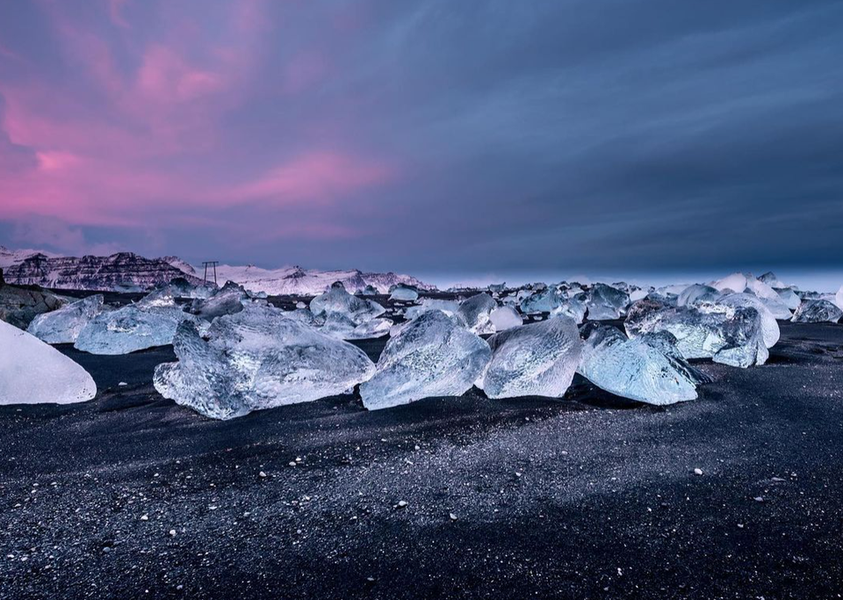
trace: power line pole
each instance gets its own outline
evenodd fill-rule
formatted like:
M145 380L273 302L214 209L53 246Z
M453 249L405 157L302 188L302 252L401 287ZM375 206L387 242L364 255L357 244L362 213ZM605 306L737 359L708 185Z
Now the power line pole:
M204 269L203 282L207 282L208 278L208 272L210 266L212 269L214 284L218 285L217 281L217 277L216 268L218 261L204 261L203 264Z

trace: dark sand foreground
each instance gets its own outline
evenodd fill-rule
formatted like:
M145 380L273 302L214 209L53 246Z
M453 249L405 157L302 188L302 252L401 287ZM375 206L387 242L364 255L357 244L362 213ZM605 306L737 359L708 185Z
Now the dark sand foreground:
M834 598L843 590L843 325L785 325L768 365L744 370L706 363L700 366L715 379L696 402L660 409L617 399L580 380L564 400L490 401L474 390L462 398L437 399L369 414L350 396L265 411L225 423L207 420L156 395L150 383L154 364L174 359L171 347L120 357L98 357L63 349L92 373L102 391L95 401L70 407L0 407L0 597L184 598L701 598ZM376 356L382 344L369 342L365 349Z

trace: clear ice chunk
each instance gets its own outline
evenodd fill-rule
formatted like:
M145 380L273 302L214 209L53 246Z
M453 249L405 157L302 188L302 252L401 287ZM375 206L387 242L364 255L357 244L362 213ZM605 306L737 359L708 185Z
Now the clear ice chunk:
M319 331L337 339L350 340L377 338L388 335L393 324L392 320L381 318L370 319L358 325L352 321L345 315L341 313L328 313L325 317L324 322L318 327Z
M490 321L491 313L497 307L497 303L491 296L485 293L479 293L465 300L460 304L458 314L463 320L471 332L479 335L495 333L494 324Z
M248 305L242 312L217 318L210 325L206 340L200 336L193 323L187 322L180 325L173 344L179 362L161 364L155 369L154 386L163 396L211 418L226 419L244 415L255 410L310 401L341 394L372 376L376 367L363 351L348 343L328 336L268 305Z
M90 320L103 311L103 295L96 294L68 304L53 311L37 315L30 324L26 331L47 343L51 344L74 343L82 330Z
M442 312L449 316L453 316L459 314L459 304L453 301L428 298L424 298L421 304L413 306L407 309L404 317L408 320L413 320L424 313L433 310L437 310Z
M685 359L710 358L717 362L745 368L754 364L762 365L770 355L763 334L762 316L756 308L721 305L707 312L697 307L672 307L651 299L646 299L631 305L624 324L627 334L632 338L648 333L669 332L677 339L676 348Z
M448 316L437 310L431 310L420 315L414 320L402 325L394 337L389 339L378 361L376 375L359 387L364 406L370 410L386 408L409 403L423 398L441 396L458 396L468 391L482 373L491 356L489 345L481 338L467 330L458 318Z
M74 345L76 349L94 354L109 355L119 355L153 347L171 344L177 328L182 321L195 319L186 313L169 297L168 303L160 297L151 299L148 297L135 304L125 306L117 310L99 313L81 329Z
M563 304L566 299L565 294L555 286L551 286L534 292L522 299L520 304L521 312L525 314L530 314L546 312L552 312Z
M326 315L330 313L341 313L357 325L380 316L385 312L385 308L374 301L354 296L348 293L341 282L335 282L328 291L314 298L310 304L310 308L315 316Z
M397 284L391 291L390 299L394 301L398 301L413 302L417 300L419 296L417 291L411 287L400 284Z
M589 293L586 303L588 311L587 316L589 320L610 320L620 318L625 312L626 307L629 303L629 296L626 292L605 284L597 283L592 288Z
M0 405L53 403L62 404L81 402L93 399L96 394L96 385L90 374L75 362L54 348L30 334L10 324L0 321Z
M696 371L690 367L675 347L676 338L668 332L649 333L630 339L617 328L604 325L589 324L584 331L586 337L578 372L598 387L616 395L655 405L666 405L698 398L695 385L701 380Z
M843 311L835 304L825 299L818 299L816 300L806 300L802 302L792 317L792 321L796 323L813 323L826 322L837 323L843 315Z
M580 360L582 343L574 320L564 315L544 321L523 325L494 335L487 341L492 350L492 357L479 385L490 398L506 398L537 395L557 398L563 396L570 385Z
M676 306L692 306L701 302L714 302L723 294L717 289L708 285L698 284L693 284L684 289L678 296L676 302Z
M228 314L234 314L243 310L244 304L250 301L248 294L243 287L230 281L208 298L198 298L193 301L190 308L191 313L205 320L210 321L218 317Z

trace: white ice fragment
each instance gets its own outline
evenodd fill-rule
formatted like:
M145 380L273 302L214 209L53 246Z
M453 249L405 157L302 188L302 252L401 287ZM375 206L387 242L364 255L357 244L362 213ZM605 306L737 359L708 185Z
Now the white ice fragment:
M243 415L254 410L309 401L342 393L373 375L376 367L361 350L346 342L329 337L267 305L248 305L241 312L216 318L209 328L207 341L201 338L192 323L181 324L173 346L180 361L159 365L155 370L154 385L162 395L212 418L227 419Z
M415 302L418 298L418 292L414 289L408 286L401 284L397 284L391 291L390 300L396 301Z
M523 325L492 336L488 341L493 354L479 385L490 398L506 398L537 395L551 397L562 397L570 385L579 363L582 343L575 323L570 317L561 316L545 321Z
M0 320L0 405L49 403L66 404L90 400L96 396L96 385L91 376L79 365L49 345L30 334Z
M711 283L711 287L715 288L722 292L728 290L732 292L739 293L743 292L747 286L747 279L752 276L744 273L736 272L724 278Z
M401 326L399 331L387 343L378 361L376 374L359 387L364 406L371 410L406 404L426 397L443 396L458 396L467 391L482 373L491 356L489 345L481 338L467 330L457 317L450 317L437 310L432 310Z
M710 286L699 284L693 284L684 289L678 296L676 302L676 306L692 306L702 302L714 302L723 294L717 289Z
M74 343L87 323L103 310L103 298L102 294L96 294L61 307L53 311L37 315L30 324L27 331L43 341L51 344Z
M496 332L501 332L522 325L523 321L521 315L514 309L508 306L501 306L492 310L489 317L493 325Z

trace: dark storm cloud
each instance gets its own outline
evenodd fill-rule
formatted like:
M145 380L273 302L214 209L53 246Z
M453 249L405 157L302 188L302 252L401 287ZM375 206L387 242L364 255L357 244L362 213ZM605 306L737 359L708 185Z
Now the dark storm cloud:
M65 220L97 244L130 238L145 252L178 253L196 261L212 254L227 261L463 273L606 269L623 270L835 266L843 250L843 40L843 6L839 2L679 3L668 1L482 1L260 3L220 1L185 34L188 44L172 40L180 19L207 4L179 5L179 11L152 3L123 2L118 22L88 9L82 19L25 11L33 43L0 30L8 56L1 65L14 83L0 90L16 101L15 121L6 121L7 146L52 165L82 170L109 164L125 130L141 136L138 154L121 159L103 188L81 175L71 179L74 200L109 217L78 222L46 201L31 212ZM54 73L69 82L79 71L109 93L94 94L80 84L67 83L65 92L83 108L50 116L90 123L92 109L110 115L101 145L81 144L67 131L67 147L49 148L51 140L32 125L40 105L23 114L20 99ZM44 14L74 31L75 60L55 57L56 28ZM21 178L8 188L53 199L41 178L20 166ZM132 200L111 215L109 201L123 188ZM6 219L33 219L20 201ZM229 44L244 47L249 50L219 61ZM192 109L180 116L186 85ZM231 26L230 13L242 18L243 29ZM148 104L158 118L143 119ZM131 225L117 217L131 213Z

